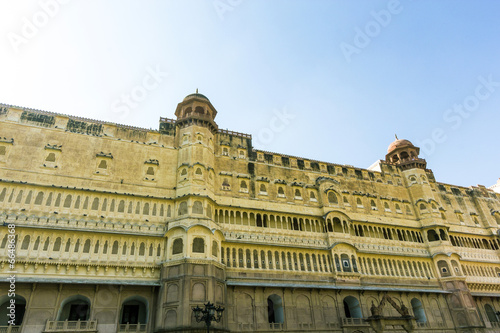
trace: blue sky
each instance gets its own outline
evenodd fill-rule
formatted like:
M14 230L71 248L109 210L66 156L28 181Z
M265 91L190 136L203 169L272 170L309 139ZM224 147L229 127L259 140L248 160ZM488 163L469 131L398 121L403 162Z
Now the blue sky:
M365 168L384 156L395 134L421 146L421 152L438 181L465 186L480 184L490 187L500 176L499 133L500 123L500 27L498 23L500 1L421 1L221 0L144 1L60 0L20 1L6 0L0 3L0 102L90 118L156 129L160 116L174 118L175 105L196 89L207 96L219 112L216 120L220 128L252 134L256 148L313 159ZM124 95L133 99L124 103Z

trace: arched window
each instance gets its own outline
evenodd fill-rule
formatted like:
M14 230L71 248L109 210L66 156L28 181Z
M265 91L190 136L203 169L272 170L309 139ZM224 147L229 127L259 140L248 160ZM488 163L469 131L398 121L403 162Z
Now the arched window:
M63 207L65 208L69 208L71 207L72 197L71 195L67 195L64 202Z
M344 254L341 254L342 271L343 270L345 272L351 272L351 267L348 255Z
M310 201L317 201L314 191L313 193L311 190L310 195Z
M118 206L118 212L122 212L123 213L125 208L125 204L124 200L121 200Z
M214 240L212 246L212 256L218 257L219 248L218 247L218 242Z
M146 324L148 315L147 306L147 301L141 297L130 297L122 304L121 315L121 319L120 324Z
M94 198L91 209L94 210L98 210L99 206L99 200L98 198Z
M91 302L87 297L80 295L76 295L68 298L63 301L60 308L58 315L58 321L79 321L85 321L89 320L90 312L90 308Z
M282 301L281 297L275 294L269 296L267 300L268 306L268 322L271 323L284 323L284 313L283 308Z
M202 175L202 170L199 166L198 168L196 168L195 174L198 175Z
M435 230L429 230L427 234L429 242L437 241L441 240L440 239Z
M278 196L281 197L285 197L285 195L283 187L278 187Z
M193 213L196 214L203 214L203 206L201 201L195 201L193 205Z
M338 200L337 197L334 192L330 191L328 194L328 202L331 204L338 204Z
M61 245L61 237L58 237L55 241L53 247L53 251L56 252L60 251Z
M178 238L174 240L172 249L172 253L173 255L178 254L183 252L183 240L182 238Z
M186 201L179 203L178 215L183 215L187 214L187 203Z
M424 309L422 304L421 301L415 298L414 297L411 301L412 309L413 309L413 313L417 322L424 323L427 321Z
M149 166L146 172L147 175L153 175L155 174L154 169L152 166Z
M267 190L265 185L263 184L261 184L259 188L260 193L263 194L267 193Z
M441 260L437 262L438 268L442 277L446 277L451 276L451 272L450 274L448 263L444 260Z
M181 172L181 176L186 176L187 174L188 173L186 168L183 168Z
M440 239L442 240L446 240L444 241L448 240L446 233L443 229L439 229L440 233Z
M91 244L90 239L87 239L84 244L83 251L83 253L88 253L90 252L90 248Z
M192 251L195 253L204 253L204 240L205 239L197 237L199 238L195 238L193 241Z
M37 195L36 199L35 200L35 204L37 205L41 205L43 201L44 194L43 192L39 192Z
M300 198L302 197L301 192L299 189L296 189L295 192L294 196L296 197L294 198Z
M455 272L456 277L457 276L461 276L462 275L460 269L458 262L455 260L451 260L451 263L453 268Z
M342 224L339 218L335 217L332 221L333 221L333 230L334 232L338 232L342 233L343 231Z
M346 296L343 301L344 305L345 317L348 318L362 318L362 314L359 302L355 297L351 296Z
M28 235L26 235L23 240L21 247L21 250L25 250L28 249L30 242L30 236Z
M114 255L118 254L118 241L114 241L112 248L112 254Z

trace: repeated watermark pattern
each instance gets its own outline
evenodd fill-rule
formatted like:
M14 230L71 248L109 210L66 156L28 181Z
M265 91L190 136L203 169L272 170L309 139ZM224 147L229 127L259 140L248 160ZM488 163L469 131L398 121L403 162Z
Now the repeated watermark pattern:
M51 19L52 19L59 13L61 5L65 5L72 0L40 0L38 3L40 7L30 18L25 16L20 20L22 21L19 33L11 31L7 33L7 37L15 52L18 53L21 45L26 44L38 35L41 29L47 26Z
M214 8L216 12L220 19L220 20L224 20L224 16L225 16L227 12L231 12L244 1L242 0L214 0L213 3Z
M145 74L140 84L135 85L130 91L129 93L124 93L111 104L111 112L118 114L121 120L129 115L131 110L137 108L148 96L150 92L158 88L163 81L168 76L168 72L163 72L159 65L156 65L155 69L149 66L146 69L147 74Z
M369 46L372 40L380 35L383 29L387 27L392 22L393 16L400 14L402 12L403 8L399 0L390 0L387 4L387 9L382 9L378 11L371 11L370 16L374 19L369 21L365 24L363 29L357 26L354 28L355 34L352 43L348 43L344 42L340 43L340 48L347 62L350 63L354 54L360 54L362 50Z
M289 113L285 106L282 110L274 110L273 115L269 121L268 126L260 129L257 136L256 143L261 146L266 146L272 142L276 136L278 134L284 131L296 117L296 115L290 112Z
M430 137L417 142L417 146L421 148L422 152L427 156L433 154L438 144L442 144L448 139L447 130L457 130L462 126L463 122L467 119L480 107L481 103L490 98L493 93L500 87L500 82L494 81L491 74L486 78L480 75L477 79L479 82L475 88L473 93L465 97L461 103L455 103L452 107L445 110L443 114L443 119L446 124L449 124L449 128L437 127L432 130Z

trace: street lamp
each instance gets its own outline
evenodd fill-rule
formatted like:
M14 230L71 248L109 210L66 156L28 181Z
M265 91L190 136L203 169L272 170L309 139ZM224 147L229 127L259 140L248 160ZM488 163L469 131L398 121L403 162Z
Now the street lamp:
M207 333L211 332L210 331L210 326L212 321L220 322L224 308L220 306L216 306L208 301L205 305L204 303L205 308L203 309L197 306L192 309L194 313L197 322L205 322L207 329Z

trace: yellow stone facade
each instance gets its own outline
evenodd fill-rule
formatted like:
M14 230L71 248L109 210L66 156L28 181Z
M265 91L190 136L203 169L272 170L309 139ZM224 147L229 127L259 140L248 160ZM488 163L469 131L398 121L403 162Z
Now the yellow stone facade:
M367 170L253 149L251 135L219 129L215 120L217 112L206 96L196 93L187 96L177 107L174 119L161 118L159 130L150 130L6 105L0 106L0 260L2 281L0 285L0 332L192 332L204 330L204 324L196 322L191 308L209 301L225 308L221 322L212 324L211 331L240 332L499 332L500 288L499 194L482 186L465 188L437 182L423 159L418 157L419 149L407 140L395 140L385 157ZM8 326L13 311L16 318Z

